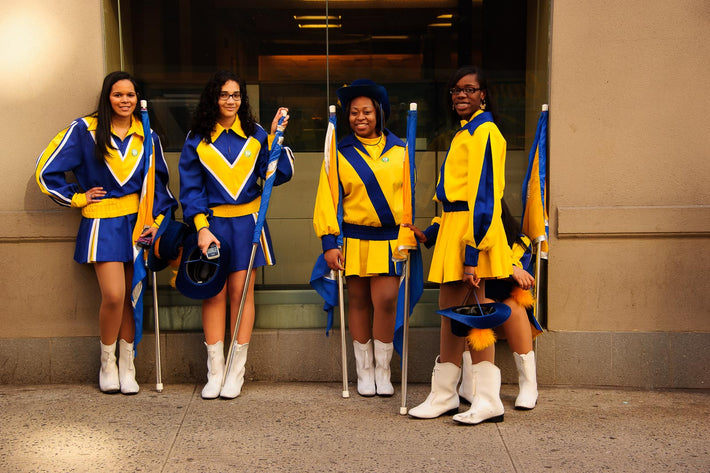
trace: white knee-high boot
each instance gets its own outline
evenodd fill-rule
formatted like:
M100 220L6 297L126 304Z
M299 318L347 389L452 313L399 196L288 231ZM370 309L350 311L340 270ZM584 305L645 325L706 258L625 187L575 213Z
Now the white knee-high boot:
M220 392L220 397L229 399L233 399L240 395L244 381L245 371L245 366L247 358L247 352L249 344L236 344L234 359L231 366L225 377L225 381Z
M437 356L432 375L431 392L423 403L409 410L409 415L418 418L435 418L445 414L453 414L458 410L459 404L459 400L456 389L460 377L461 369L453 363L440 363Z
M205 341L207 352L207 368L208 366L207 383L200 394L203 399L216 399L220 394L225 366L225 362L223 345L223 341L219 341L209 346Z
M504 407L500 398L501 376L500 370L492 363L484 361L473 365L473 374L476 391L470 409L466 412L455 415L452 420L461 423L474 425L484 422L502 422L504 418Z
M135 394L139 392L139 386L135 378L134 353L134 344L121 339L119 342L119 354L118 367L120 383L120 389L123 394Z
M475 384L473 379L472 360L470 352L467 349L463 354L462 361L462 370L461 381L458 392L459 396L470 404L472 402L475 392Z
M385 343L375 339L374 342L375 378L376 390L378 396L392 396L394 393L394 388L391 382L391 373L390 364L393 353L393 343Z
M110 345L105 345L100 342L101 352L100 354L101 366L99 374L99 384L101 392L110 393L117 393L120 389L120 384L115 352L116 350L116 342Z
M362 396L368 397L376 395L375 378L375 371L373 347L372 339L363 344L353 340L354 356L355 354L357 377L358 377L357 386L357 391Z
M515 409L528 410L533 409L536 404L538 396L536 373L535 353L531 350L529 353L521 355L514 352L514 357L519 377L519 394L516 399L515 404Z

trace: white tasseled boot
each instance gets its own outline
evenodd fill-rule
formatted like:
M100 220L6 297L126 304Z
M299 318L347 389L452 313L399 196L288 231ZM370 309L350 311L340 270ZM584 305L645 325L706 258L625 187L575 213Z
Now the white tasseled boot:
M203 399L214 399L219 397L224 374L225 364L223 341L219 341L209 346L205 341L207 352L207 368L208 366L207 383L200 394Z
M473 374L476 390L473 401L469 410L454 416L453 420L460 423L475 425L484 422L502 422L504 418L504 407L500 398L501 376L500 370L492 362L484 361L473 365Z
M105 345L100 342L101 350L100 358L101 360L101 366L99 374L99 384L101 392L110 393L117 393L120 389L120 385L119 376L115 353L116 349L116 342L110 345Z
M529 353L521 355L514 352L514 357L519 376L519 394L516 399L514 408L522 410L529 410L534 408L537 402L538 394L536 376L536 370L535 353L531 350Z
M223 398L232 399L240 395L244 381L245 371L245 366L247 358L247 352L249 344L236 344L233 362L229 370L226 374L224 384L222 387L219 395Z
M408 414L413 417L418 418L435 418L445 414L453 414L458 410L459 404L459 400L456 389L460 377L461 369L451 362L440 363L437 356L432 375L431 392L423 403L409 410Z
M390 364L394 350L393 343L385 343L375 339L374 344L375 374L375 382L377 395L386 397L394 395L394 388L390 380L391 376Z
M462 370L461 381L458 392L459 396L470 404L472 402L475 392L475 384L473 379L472 360L470 352L467 349L463 354L462 361Z
M139 386L135 378L134 353L134 344L121 339L119 342L119 356L118 367L120 383L120 389L123 394L135 394L139 392Z
M357 390L360 395L366 397L374 396L376 394L375 379L375 371L373 349L373 344L371 339L364 344L358 342L353 340L354 353L356 362L356 368L358 380L357 383Z

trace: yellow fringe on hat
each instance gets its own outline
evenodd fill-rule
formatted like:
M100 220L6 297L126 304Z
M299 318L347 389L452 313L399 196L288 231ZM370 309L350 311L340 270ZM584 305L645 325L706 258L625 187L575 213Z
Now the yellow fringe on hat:
M170 280L170 285L172 288L176 288L176 279L178 272L177 270L172 270L172 276Z
M481 351L488 347L492 345L496 342L496 337L494 332L491 328L485 329L472 328L469 332L467 339L468 343L473 349L477 351Z
M534 304L535 300L533 294L528 290L523 289L518 286L513 288L510 296L520 305L526 308L531 308Z

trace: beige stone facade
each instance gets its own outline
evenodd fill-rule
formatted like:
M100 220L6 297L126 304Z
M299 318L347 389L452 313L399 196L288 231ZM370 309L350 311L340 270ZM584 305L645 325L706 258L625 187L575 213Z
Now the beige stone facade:
M710 310L705 302L710 276L710 136L706 126L710 100L707 82L710 73L710 13L704 0L628 2L576 2L559 0L552 3L549 50L550 241L547 324L549 331L537 340L541 384L590 384L647 387L708 388L709 382ZM98 290L93 269L71 262L79 213L58 207L39 192L34 177L35 161L50 139L73 119L93 110L104 73L117 68L116 27L100 2L49 2L29 0L4 2L0 17L0 94L5 112L0 117L4 179L1 205L0 249L4 259L0 276L0 383L92 381L98 366ZM269 327L266 321L257 331L249 368L253 378L338 380L337 337L324 338L321 327ZM164 332L165 383L202 379L204 362L199 332ZM304 237L297 248L305 254L302 266L292 270L310 274L310 254L319 250L310 230L311 194L297 205L285 198L269 213L274 235L284 231L282 219L297 214L296 233ZM413 333L417 348L409 380L427 382L439 339L431 318L424 317ZM303 299L284 297L280 304L262 295L278 311L292 313L305 310ZM140 377L151 377L151 333L146 333L145 355L139 362ZM166 291L160 295L166 306L181 307L180 297ZM303 169L317 169L319 156L300 157ZM436 293L429 291L419 312L434 309ZM177 155L167 156L175 176ZM287 191L297 193L300 185L297 180ZM321 345L324 350L310 353L307 348ZM305 302L319 310L316 299Z

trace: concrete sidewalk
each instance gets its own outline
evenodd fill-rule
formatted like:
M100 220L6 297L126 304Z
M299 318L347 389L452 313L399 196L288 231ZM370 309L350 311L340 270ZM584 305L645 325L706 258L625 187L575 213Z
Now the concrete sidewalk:
M541 387L538 407L530 412L512 409L518 386L502 385L502 396L506 411L504 423L462 427L447 417L422 421L399 415L400 390L391 398L361 398L351 384L351 399L341 398L341 384L246 382L241 396L234 400L201 400L201 385L166 385L162 393L154 392L154 385L143 384L137 396L104 395L93 385L66 385L0 386L0 472L450 472L479 471L502 472L710 472L710 391L646 391L597 388ZM408 404L411 408L427 397L429 385L409 385Z

